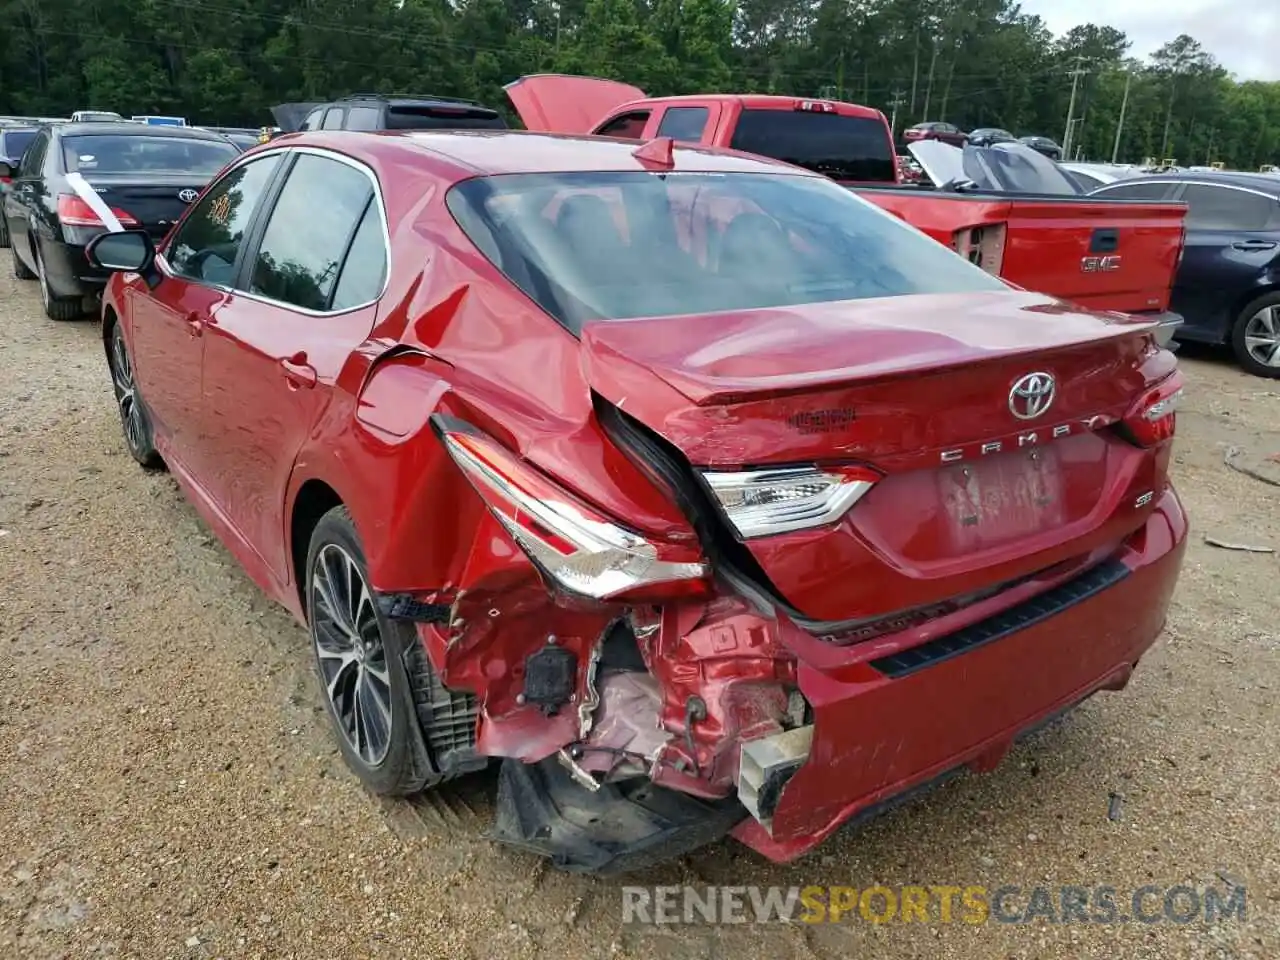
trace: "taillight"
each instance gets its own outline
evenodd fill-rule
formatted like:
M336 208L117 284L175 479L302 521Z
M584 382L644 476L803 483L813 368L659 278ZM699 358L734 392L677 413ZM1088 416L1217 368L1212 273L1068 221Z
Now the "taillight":
M827 467L806 466L770 469L733 471L702 471L702 476L732 525L743 539L766 536L823 526L837 521L870 490L880 475L871 469L860 466Z
M60 223L65 226L105 227L104 223L84 199L74 194L60 194L57 203L57 212ZM110 210L123 226L138 226L138 221L130 213L111 206Z
M498 520L539 569L567 592L596 600L625 600L698 592L705 585L709 570L696 549L652 542L620 526L505 449L492 438L457 420L437 416L432 423L452 458Z
M1184 383L1180 372L1175 372L1145 393L1134 405L1121 422L1122 431L1130 440L1140 446L1149 447L1173 439L1176 429L1176 411L1182 400Z

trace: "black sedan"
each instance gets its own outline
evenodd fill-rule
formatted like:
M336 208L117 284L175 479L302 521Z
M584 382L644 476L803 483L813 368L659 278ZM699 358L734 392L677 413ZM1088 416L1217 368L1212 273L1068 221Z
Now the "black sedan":
M968 136L968 142L976 146L989 146L994 143L1011 142L1016 142L1017 138L1009 131L999 128L978 128L971 131Z
M0 126L0 162L7 162L16 168L27 147L36 134L36 129L31 126L5 124ZM8 234L3 215L4 203L4 196L11 188L11 179L0 175L0 248L9 246Z
M1175 335L1182 340L1230 345L1241 367L1258 376L1280 379L1280 178L1261 174L1193 172L1178 172L1124 179L1097 189L1090 196L1109 199L1181 201L1188 204L1186 245L1175 281L1171 309L1184 316L1185 324Z
M1057 161L1063 159L1062 147L1052 138L1036 135L1028 135L1020 138L1021 142L1050 159Z
M125 227L145 229L157 241L164 236L214 175L241 151L222 135L189 128L156 127L133 123L94 122L41 125L17 168L0 162L0 177L12 178L4 199L3 214L11 241L14 273L19 279L39 279L45 313L54 320L72 320L84 314L86 302L104 287L108 274L91 266L84 256L84 245L115 222Z

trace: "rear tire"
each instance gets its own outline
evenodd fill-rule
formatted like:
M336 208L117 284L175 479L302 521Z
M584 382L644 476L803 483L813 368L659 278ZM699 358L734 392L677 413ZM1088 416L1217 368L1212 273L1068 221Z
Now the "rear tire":
M36 274L27 267L20 257L16 246L11 246L12 268L14 277L19 280L32 280L36 279Z
M42 255L37 244L35 252L37 270L36 274L40 285L42 304L47 317L57 322L65 322L78 319L84 315L81 297L58 297L51 289Z
M1244 370L1256 376L1272 379L1280 378L1280 293L1268 293L1254 300L1242 310L1231 330L1230 342L1237 361Z
M10 247L9 235L6 218L0 210L0 248Z
M345 763L371 792L397 797L414 794L444 779L432 759L416 712L412 685L406 666L420 641L413 627L385 618L369 588L366 558L347 509L341 505L322 516L312 535L305 569L306 613L321 691Z

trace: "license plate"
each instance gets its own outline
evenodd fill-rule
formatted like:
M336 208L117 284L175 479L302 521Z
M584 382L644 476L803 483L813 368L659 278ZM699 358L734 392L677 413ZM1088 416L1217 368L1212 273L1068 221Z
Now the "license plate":
M1056 451L1052 447L1000 454L944 470L939 475L941 500L951 521L949 525L956 547L969 550L983 548L1030 535L1061 524L1065 516L1062 500L1062 481Z

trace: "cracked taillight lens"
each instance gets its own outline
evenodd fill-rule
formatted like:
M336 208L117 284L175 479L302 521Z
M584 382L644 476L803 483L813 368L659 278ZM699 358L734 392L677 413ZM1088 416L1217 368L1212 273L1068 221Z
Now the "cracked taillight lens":
M1180 372L1174 373L1146 392L1134 405L1122 421L1123 431L1139 446L1150 447L1173 438L1176 431L1176 412L1183 398L1184 382Z
M781 468L735 471L701 471L702 477L740 537L747 539L818 527L836 522L869 491L880 475L863 466L829 467L802 466Z
M559 587L569 593L597 600L621 600L640 594L653 597L666 585L680 593L708 577L708 567L698 554L686 547L656 543L620 526L505 449L492 438L460 422L438 418L433 422L446 449L491 511L529 558Z

